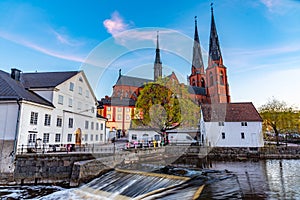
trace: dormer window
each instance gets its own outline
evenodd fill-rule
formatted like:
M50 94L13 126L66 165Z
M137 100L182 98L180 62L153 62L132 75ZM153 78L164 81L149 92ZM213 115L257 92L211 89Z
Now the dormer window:
M241 126L247 126L247 122L241 122Z
M224 121L221 121L217 124L219 124L219 126L224 126Z

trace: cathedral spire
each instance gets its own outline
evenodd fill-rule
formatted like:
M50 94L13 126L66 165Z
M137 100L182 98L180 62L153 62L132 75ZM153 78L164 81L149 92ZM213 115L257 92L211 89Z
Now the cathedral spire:
M157 38L156 49L156 53L154 65L154 80L157 81L159 77L162 77L162 63L160 57L159 41L159 33L157 30Z
M195 27L194 40L193 53L192 68L196 68L194 69L197 71L196 73L204 74L204 68L202 56L200 42L197 27L197 16L195 16Z
M212 63L212 61L217 64L220 65L222 65L222 59L221 50L220 48L218 36L215 23L213 9L213 4L211 4L211 29L210 33L209 48L209 67Z

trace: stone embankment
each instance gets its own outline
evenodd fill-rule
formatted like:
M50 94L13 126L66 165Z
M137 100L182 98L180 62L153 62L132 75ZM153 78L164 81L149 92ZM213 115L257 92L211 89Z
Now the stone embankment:
M207 167L207 163L216 160L228 160L265 159L285 159L289 158L300 159L300 147L284 146L278 147L274 146L259 148L213 148L194 146L186 146L182 147L174 146L165 146L167 147L140 149L133 149L129 151L122 151L114 153L101 154L81 153L74 152L70 153L25 154L16 156L14 174L1 174L0 184L61 184L66 184L72 186L77 186L98 176L102 173L115 167L133 163L149 163L161 166L173 164L194 165L200 167Z

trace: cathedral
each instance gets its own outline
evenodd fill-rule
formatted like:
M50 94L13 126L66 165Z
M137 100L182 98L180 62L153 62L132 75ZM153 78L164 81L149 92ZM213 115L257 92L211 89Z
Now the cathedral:
M214 17L213 8L211 8L211 25L209 41L208 64L206 69L205 69L202 56L199 36L197 26L197 19L195 16L195 27L191 73L188 77L188 83L187 88L192 100L199 104L230 103L229 86L227 76L227 69L223 64L223 59L220 46ZM98 113L107 118L108 118L108 126L112 128L122 130L123 132L129 128L130 122L134 112L135 103L143 87L147 83L157 81L162 75L162 63L160 55L159 40L159 36L157 33L157 39L154 66L154 75L153 79L147 79L122 75L121 70L119 72L119 76L116 83L113 87L113 92L111 97L107 96L99 101L101 108ZM175 72L166 77L178 81Z

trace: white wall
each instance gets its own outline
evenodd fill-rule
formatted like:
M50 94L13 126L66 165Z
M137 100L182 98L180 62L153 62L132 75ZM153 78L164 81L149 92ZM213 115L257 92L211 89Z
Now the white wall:
M16 127L18 112L18 104L15 102L1 102L0 105L0 139L3 140L13 140L15 139Z
M263 143L262 126L262 122L247 122L247 126L241 126L241 122L224 122L224 126L219 126L219 122L205 122L206 145L216 146L221 147L261 147L265 144ZM240 136L243 131L245 137L243 140ZM222 139L222 132L226 133L225 134L225 139Z
M81 129L82 136L82 140L81 144L99 144L105 142L106 123L105 119L100 119L96 117L97 112L96 109L96 100L93 93L88 85L87 81L81 72L58 86L47 95L53 99L52 104L56 107L54 108L29 102L23 102L22 105L19 134L18 141L18 148L21 148L22 144L27 146L30 133L31 134L36 134L36 139L41 138L41 144L45 143L43 142L44 133L49 133L49 141L46 145L50 145L57 144L55 145L75 144L75 134L77 129ZM30 120L31 112L38 112L38 120L37 125L30 124ZM45 114L51 114L51 121L50 126L44 126ZM62 127L57 127L57 118L58 116L62 118ZM73 118L73 127L69 129L69 118ZM60 134L60 141L56 143L55 138L55 134ZM58 103L59 94L63 96L63 100L62 104ZM74 83L74 91L69 90L70 82ZM72 140L68 142L68 134L72 134ZM72 107L69 106L69 98L72 98ZM79 85L82 89L82 94L78 93ZM81 102L82 107L78 109L78 102ZM88 121L88 129L85 128L85 122ZM94 125L93 130L91 124L93 123ZM78 81L81 76L82 81ZM88 89L88 95L85 94ZM98 131L97 128L97 122L98 124Z

